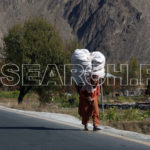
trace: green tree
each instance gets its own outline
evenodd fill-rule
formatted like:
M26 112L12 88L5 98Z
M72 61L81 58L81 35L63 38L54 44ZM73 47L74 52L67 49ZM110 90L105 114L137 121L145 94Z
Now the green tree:
M138 69L139 65L138 60L136 58L132 58L130 59L129 68L129 78L137 78L138 74L138 71L139 67Z
M64 50L64 45L60 36L58 32L55 27L50 24L45 20L42 18L30 18L30 19L26 21L23 25L19 24L16 25L10 29L8 33L4 38L4 47L6 62L13 63L17 65L21 68L23 64L39 64L40 66L40 81L42 77L46 68L47 64L55 64L59 66L63 65L67 59L65 56L66 52ZM44 90L44 87L37 87L31 86L32 83L36 84L36 81L28 81L29 72L25 70L24 76L24 80L29 86L23 86L21 82L19 84L20 89L20 93L18 99L18 103L22 102L24 97L29 91L33 89L37 91L37 93L43 95L43 94L44 93L40 91L50 90L50 88L46 86ZM19 74L21 78L22 76L21 69L20 68ZM51 89L53 89L54 90L55 89L51 87Z

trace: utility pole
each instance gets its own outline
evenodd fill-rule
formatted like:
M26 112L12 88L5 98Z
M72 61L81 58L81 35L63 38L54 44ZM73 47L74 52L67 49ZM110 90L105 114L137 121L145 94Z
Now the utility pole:
M101 78L100 88L101 86L100 90L101 94L101 99L102 111L104 114L104 109L103 96L103 89L102 80Z

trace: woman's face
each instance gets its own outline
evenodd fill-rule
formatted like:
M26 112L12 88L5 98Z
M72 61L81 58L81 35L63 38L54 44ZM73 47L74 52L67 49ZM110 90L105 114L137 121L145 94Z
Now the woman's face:
M91 80L91 84L96 86L98 83L98 76L94 75L96 76L93 76Z
M91 84L95 86L98 84L98 80L91 80Z

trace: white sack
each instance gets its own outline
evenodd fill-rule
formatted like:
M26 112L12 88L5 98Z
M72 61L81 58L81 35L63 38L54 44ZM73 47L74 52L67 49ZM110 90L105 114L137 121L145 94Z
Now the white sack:
M96 75L100 78L104 78L105 76L105 69L101 69L101 70L93 72L92 71L92 75Z
M96 75L100 77L98 78L104 78L105 74L105 57L102 53L98 51L90 53L87 49L76 49L72 55L71 59L72 69L73 70L72 75L73 79L79 84L80 83L85 83L85 77L89 75L90 72L92 75ZM82 77L81 75L82 73Z
M84 77L85 79L84 75L85 76L91 72L92 71L91 56L90 52L86 49L77 49L77 51L76 49L72 55L71 60L71 61L73 72L72 71L72 76L78 84L79 83L84 83ZM82 76L79 75L83 74L82 75ZM76 73L75 71L76 69Z
M96 75L100 77L98 78L104 78L105 74L105 60L106 62L105 57L101 52L98 51L93 52L91 53L92 65L92 75Z
M105 65L105 57L101 52L97 51L91 53L92 65L92 71L96 72L94 71L101 71L99 70L104 69Z

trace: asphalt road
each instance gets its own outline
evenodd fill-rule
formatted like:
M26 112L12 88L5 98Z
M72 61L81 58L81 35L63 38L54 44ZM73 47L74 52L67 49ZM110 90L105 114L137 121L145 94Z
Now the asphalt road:
M34 118L18 114L0 110L0 150L150 150L150 147L145 145L132 142L113 137L90 131L89 132L81 131L83 130L77 128L48 121Z

